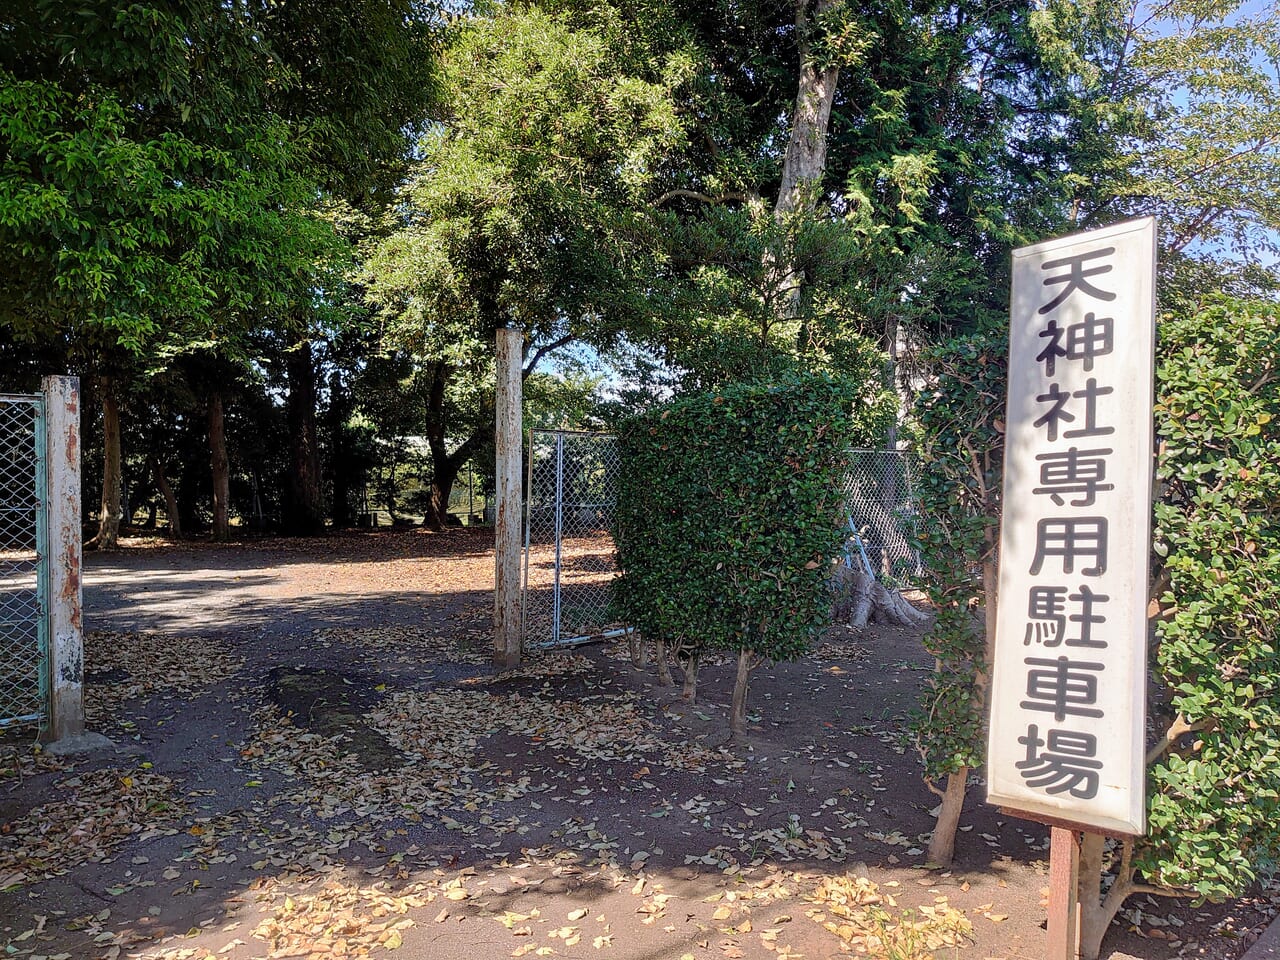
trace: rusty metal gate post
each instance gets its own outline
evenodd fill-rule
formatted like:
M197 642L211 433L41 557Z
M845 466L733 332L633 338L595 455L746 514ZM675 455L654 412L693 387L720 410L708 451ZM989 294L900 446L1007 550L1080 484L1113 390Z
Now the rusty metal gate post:
M48 737L55 741L79 735L84 731L83 681L82 550L80 470L80 398L78 377L45 377L42 383L45 414L45 491L46 513L44 542L40 548L45 557L49 695Z

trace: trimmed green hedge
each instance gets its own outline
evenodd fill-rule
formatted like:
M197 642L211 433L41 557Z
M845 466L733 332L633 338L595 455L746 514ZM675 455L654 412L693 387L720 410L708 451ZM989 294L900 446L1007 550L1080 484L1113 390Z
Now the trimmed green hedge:
M894 415L894 395L876 386L869 394L865 386L820 375L793 375L771 384L732 384L713 392L682 398L624 422L618 432L623 465L614 533L622 575L615 587L615 601L624 617L647 635L696 653L703 649L749 651L770 661L799 657L830 618L829 561L842 544L842 486L849 447L874 443Z

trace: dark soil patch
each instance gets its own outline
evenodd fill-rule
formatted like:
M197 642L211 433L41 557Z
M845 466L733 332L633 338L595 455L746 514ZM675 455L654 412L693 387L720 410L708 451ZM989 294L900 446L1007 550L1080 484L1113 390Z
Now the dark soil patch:
M121 683L132 679L133 675L129 670L119 667L93 671L86 671L84 678L85 683L91 685L107 685Z
M358 674L296 667L274 669L268 674L267 698L298 726L325 737L341 737L358 759L363 769L370 772L387 770L404 765L405 756L390 744L386 737L367 723L364 715L386 690L385 682Z

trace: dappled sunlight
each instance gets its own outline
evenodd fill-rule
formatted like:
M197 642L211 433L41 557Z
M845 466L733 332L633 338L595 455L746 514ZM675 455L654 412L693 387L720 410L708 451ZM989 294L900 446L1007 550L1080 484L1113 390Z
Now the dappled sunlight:
M797 767L785 782L769 774L768 759L748 747L709 746L706 724L656 703L587 655L540 655L504 675L449 668L449 642L410 627L319 632L311 641L402 662L433 640L431 664L420 680L309 668L276 668L264 679L220 645L155 634L97 634L89 644L125 693L101 697L98 714L117 731L142 728L148 714L211 694L228 703L244 735L210 738L216 769L166 769L146 759L145 741L126 764L47 773L72 800L38 806L0 837L10 865L36 863L32 833L42 833L50 862L75 829L91 829L100 839L47 875L33 872L10 883L37 883L91 865L111 908L35 921L14 946L19 954L79 956L85 942L109 956L175 960L277 956L368 956L462 936L489 956L557 955L676 956L712 947L720 956L820 957L849 939L849 912L828 897L858 858L876 847L918 857L923 838L870 829L866 802L848 788L817 791ZM906 908L938 909L935 901L888 877L889 888L866 929L915 929ZM161 670L143 687L132 686L130 673L163 650L187 671ZM827 760L848 770L856 754L845 751ZM828 662L823 674L838 677L840 668ZM23 768L41 776L38 759Z
M841 954L968 957L1038 954L1045 830L973 804L962 820L961 861L947 871L926 863L932 805L906 732L907 714L930 666L911 630L832 628L804 660L764 667L754 676L746 737L726 736L732 657L706 656L693 703L630 665L625 641L530 655L518 670L492 673L487 597L466 580L492 558L446 573L456 592L400 606L398 580L358 561L337 565L367 596L334 595L320 583L304 598L308 564L233 563L234 551L182 551L131 554L94 586L101 624L138 616L148 627L96 631L88 637L86 698L94 726L116 739L118 751L70 761L16 745L0 756L0 802L8 807L0 839L9 956L247 960L276 956L584 957L633 960L822 958ZM224 615L199 606L214 573L248 599ZM132 584L116 567L167 593L145 614L122 592ZM80 830L98 837L71 856L59 856ZM1147 911L1140 929L1185 931ZM194 619L199 630L159 628ZM285 592L276 577L300 575Z

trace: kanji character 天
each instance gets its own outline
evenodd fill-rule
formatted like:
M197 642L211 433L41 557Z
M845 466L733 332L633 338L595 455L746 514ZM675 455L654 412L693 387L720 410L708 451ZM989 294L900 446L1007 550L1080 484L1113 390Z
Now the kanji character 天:
M1043 285L1047 287L1060 284L1064 285L1062 290L1048 303L1038 309L1041 315L1047 314L1061 304L1077 289L1094 298L1109 302L1116 298L1116 293L1102 290L1090 283L1088 278L1111 272L1113 268L1110 264L1101 264L1085 268L1085 262L1108 256L1115 252L1115 247L1109 247L1043 263L1040 268L1047 271L1066 267L1068 272L1044 278Z

